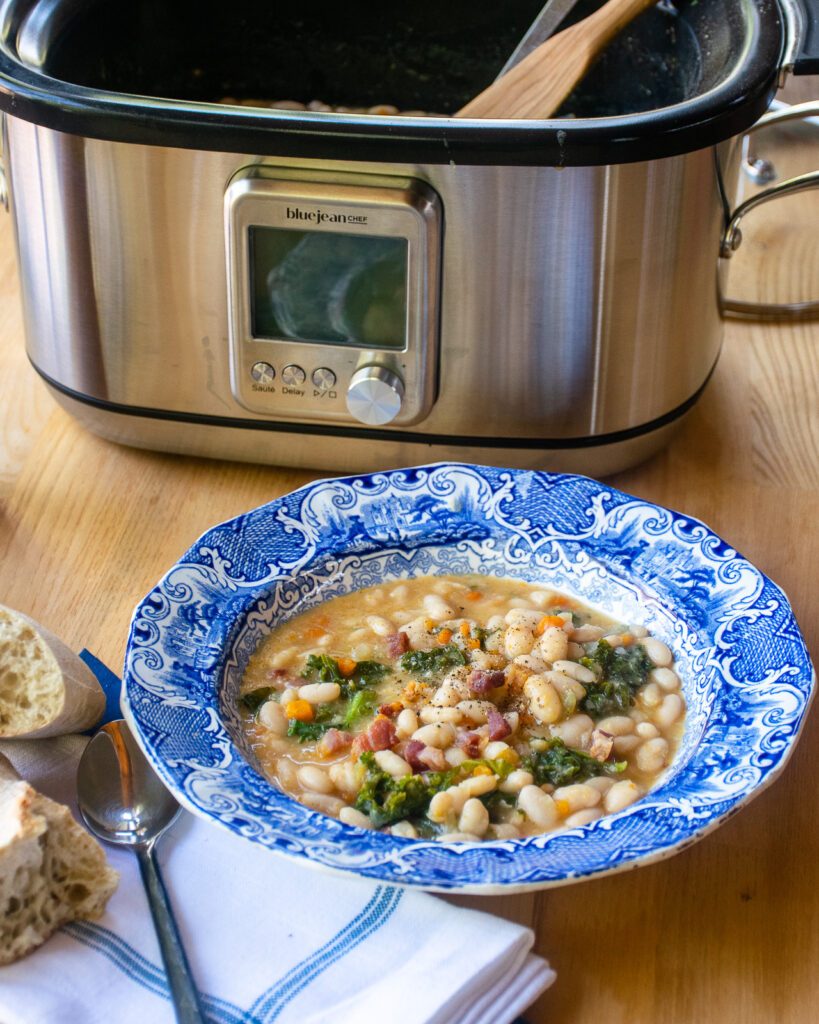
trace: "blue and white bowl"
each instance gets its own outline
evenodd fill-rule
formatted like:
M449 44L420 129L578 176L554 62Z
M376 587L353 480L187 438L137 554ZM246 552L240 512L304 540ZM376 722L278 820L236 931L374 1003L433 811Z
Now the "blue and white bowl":
M317 482L207 531L136 608L129 637L123 692L124 713L154 768L185 807L244 837L314 866L432 890L497 893L563 884L662 859L705 835L776 778L792 752L812 695L814 672L794 616L782 591L703 524L582 477L454 464L439 465ZM688 707L685 731L676 758L659 785L635 805L579 828L514 840L443 844L363 831L311 810L280 792L260 775L242 733L235 702L248 658L274 625L327 598L390 580L426 574L473 572L515 577L561 589L625 622L641 622L673 648Z

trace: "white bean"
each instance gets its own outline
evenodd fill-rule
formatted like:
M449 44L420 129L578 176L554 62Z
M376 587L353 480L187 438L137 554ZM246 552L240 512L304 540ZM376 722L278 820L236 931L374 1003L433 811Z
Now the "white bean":
M542 724L549 724L557 722L563 713L563 705L560 697L556 690L545 677L538 675L531 675L524 683L523 691L529 703L529 709L536 720Z
M418 834L414 826L409 822L404 820L396 823L391 826L390 830L390 834L404 838L417 838Z
M445 723L436 723L423 726L417 730L412 734L412 738L429 746L445 749L454 742L456 734L455 730L451 724Z
M267 729L275 735L281 736L285 736L288 730L288 722L283 709L276 701L268 700L260 708L258 714L258 721Z
M553 670L543 673L543 676L553 685L560 695L562 700L565 702L567 695L571 694L577 702L581 701L586 695L586 690L582 684L575 679L559 671Z
M346 806L340 798L328 795L311 792L307 792L300 795L299 800L304 804L314 810L334 817L338 817L342 809Z
M341 793L350 798L355 797L360 789L360 774L356 765L348 761L332 764L328 769L328 774L334 785Z
M489 826L489 817L487 809L481 801L475 798L467 800L461 813L458 825L460 831L470 833L479 836L484 836Z
M576 661L585 656L585 649L578 643L572 642L570 641L567 652L567 658L571 660Z
M486 627L488 631L492 631L500 629L505 625L504 617L500 614L491 616L487 622Z
M391 635L396 631L393 623L384 617L376 615L369 615L365 621L372 632L381 637L386 637Z
M371 830L375 827L367 816L353 807L345 806L340 809L339 816L340 820L346 824L364 829Z
M640 700L645 707L652 708L657 707L660 703L663 697L663 693L660 688L656 683L647 683L639 692L639 696Z
M296 648L291 647L274 654L271 660L271 667L275 670L286 668L291 662L297 653Z
M628 632L634 637L638 639L644 638L648 636L648 631L645 626L637 624L630 624L628 627Z
M644 739L652 739L659 736L659 730L650 722L646 721L637 724L635 731L637 735Z
M510 749L509 744L503 741L495 741L488 743L483 752L483 757L491 760L499 757L502 752Z
M395 722L397 735L399 739L406 739L419 729L419 725L418 718L414 710L410 708L404 708L398 715Z
M612 778L605 776L599 776L587 780L586 785L590 786L596 789L604 796L614 784L614 780Z
M457 707L443 706L439 706L428 704L421 708L419 717L424 724L443 723L459 724L462 718L462 713Z
M332 793L334 787L333 783L326 772L322 769L314 765L302 765L297 772L298 781L305 789L316 793L325 794Z
M378 588L371 591L365 591L364 596L364 600L367 605L373 607L383 604L384 596L383 590Z
M522 608L514 607L505 615L505 623L509 626L523 626L533 631L536 629L543 616L541 612L527 608Z
M367 660L371 658L373 654L373 649L371 645L366 643L360 643L351 647L350 655L356 662Z
M624 756L632 753L641 742L638 736L633 734L615 737L613 744L614 753L619 756Z
M513 663L529 669L533 673L539 674L548 670L549 666L547 662L542 658L535 654L520 655L513 659Z
M667 645L656 638L646 637L640 641L652 662L658 667L670 667L673 662L673 656L671 651Z
M517 805L534 824L542 828L549 828L556 824L559 818L559 813L553 798L534 785L530 785L523 788L518 797Z
M333 640L333 636L329 633L325 633L316 640L317 645L324 648L329 647Z
M507 627L504 634L504 648L506 655L510 660L520 655L531 653L535 640L535 636L534 631L521 625L516 625Z
M511 824L507 823L499 823L490 825L489 834L492 838L500 840L505 840L517 838L521 835L518 828Z
M636 758L637 766L641 772L654 773L659 771L665 766L669 748L668 742L662 737L650 738L642 744L637 751Z
M374 755L374 759L380 768L395 778L400 778L412 774L412 769L407 761L396 753L390 750L378 750Z
M618 715L605 718L597 722L597 728L613 736L622 736L630 734L634 732L635 724L631 718L625 715Z
M550 664L567 658L569 640L566 631L560 626L548 626L532 649L535 654Z
M497 787L498 782L494 775L478 775L471 776L460 783L455 788L459 791L465 794L467 798L476 797L494 791Z
M590 669L571 660L563 660L559 659L553 663L552 668L556 671L568 676L580 683L588 685L595 682L596 678L595 674Z
M298 782L296 771L296 765L287 757L280 757L276 763L276 777L281 786L287 789L293 789L297 786Z
M505 712L504 716L511 731L510 735L513 735L518 729L520 721L520 714L516 711Z
M525 787L534 783L533 775L530 772L520 769L511 772L504 781L501 782L499 786L500 791L509 794L517 794Z
M635 783L630 780L623 780L614 784L604 796L603 802L606 813L615 813L627 807L639 799L642 793Z
M435 793L430 802L427 813L427 817L434 822L443 824L453 811L453 801L451 795L446 791Z
M463 808L467 800L472 795L458 786L453 786L445 791L450 798L451 802L451 813L459 815Z
M568 816L564 822L565 827L570 828L579 827L590 823L602 817L602 813L598 807L596 807L582 809Z
M555 596L554 592L540 591L532 591L529 596L532 603L540 609L545 608L552 600Z
M677 691L680 687L680 680L676 672L669 668L654 668L649 674L649 679L661 687L664 691L669 692Z
M657 725L662 729L667 729L680 718L684 710L684 702L681 696L676 693L669 693L663 698L662 703L655 713L654 717Z
M452 767L457 767L468 759L466 754L460 747L452 746L445 751L445 758L448 764Z
M401 583L393 588L390 592L391 599L398 602L404 601L408 595L408 588L405 583Z
M601 627L590 624L586 624L575 628L571 631L570 638L574 643L586 643L599 640L603 635L605 631Z
M280 700L280 704L283 708L290 702L298 699L299 695L298 690L291 688L287 688L281 693Z
M339 683L314 683L303 685L299 691L299 698L313 704L318 704L331 703L339 698L341 692Z
M568 747L582 748L595 727L593 720L585 714L576 714L564 721L552 725L550 731L552 736L560 738Z
M488 701L472 700L465 700L458 703L456 707L458 711L472 723L479 725L487 722L489 712L496 709L494 704Z
M455 612L438 594L427 594L423 600L423 604L425 611L429 617L438 622L442 622L455 617Z
M567 813L571 814L576 811L596 806L601 800L601 794L597 788L581 783L561 787L555 790L553 797L555 801L565 801L568 806Z
M404 632L407 636L412 649L426 651L430 650L438 646L436 637L430 629L428 629L426 617L422 616L413 619L401 627L399 631Z

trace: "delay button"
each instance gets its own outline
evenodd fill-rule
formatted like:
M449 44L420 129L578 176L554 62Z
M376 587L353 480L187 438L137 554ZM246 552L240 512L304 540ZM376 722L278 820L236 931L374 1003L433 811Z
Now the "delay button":
M283 384L290 386L298 386L304 383L306 378L305 371L299 366L295 364L289 364L283 368L281 376Z
M311 378L314 387L322 391L327 391L331 389L335 386L337 378L335 373L330 369L326 367L319 367L313 371Z

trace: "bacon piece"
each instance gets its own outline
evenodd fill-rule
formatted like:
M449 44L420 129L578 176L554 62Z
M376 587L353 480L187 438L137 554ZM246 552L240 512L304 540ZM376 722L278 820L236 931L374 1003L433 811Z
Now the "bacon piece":
M384 704L379 707L378 713L391 719L396 717L404 707L403 703L399 701Z
M359 757L364 752L372 750L370 740L366 732L362 732L354 737L351 749L352 753L355 757Z
M425 745L419 741L413 740L408 740L403 751L403 757L410 765L415 773L423 771L425 766L419 759L420 753L425 749Z
M469 758L475 758L479 756L481 748L481 735L475 732L460 732L456 738L456 745L462 749Z
M292 688L297 689L307 681L300 677L294 676L290 673L282 669L272 669L267 673L267 677L272 687L278 690L283 690L287 688Z
M505 681L504 671L496 670L474 669L467 679L467 684L472 693L479 695L484 695L499 687L503 686Z
M488 733L490 741L502 740L513 731L505 718L499 711L493 709L488 712L487 718L489 731Z
M409 638L406 632L399 631L386 637L385 642L388 656L392 658L398 658L410 649L410 643Z
M591 741L589 749L590 756L602 762L607 760L611 752L613 746L614 736L600 729L595 729L591 735Z
M329 757L350 746L353 741L353 736L348 732L342 731L335 728L329 728L317 745L317 753L323 757Z
M373 751L385 750L390 748L397 742L397 736L395 728L392 722L386 716L378 716L371 724L367 730L367 734Z

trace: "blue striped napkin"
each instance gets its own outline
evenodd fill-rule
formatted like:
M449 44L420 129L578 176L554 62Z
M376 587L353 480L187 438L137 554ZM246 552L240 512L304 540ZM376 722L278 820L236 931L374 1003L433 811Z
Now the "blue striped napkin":
M318 1024L325 1021L342 1024L510 1024L555 978L546 961L531 954L532 931L485 913L458 908L432 895L306 869L185 812L158 847L158 857L208 1018L219 1024ZM175 1017L135 857L129 852L106 846L110 862L121 874L121 882L101 921L68 924L30 957L0 969L0 1023L14 1024L172 1024ZM23 777L46 794L75 808L75 769L87 738L74 736L53 740L6 742L1 747ZM108 717L118 716L119 680L100 661L82 652L111 697Z

